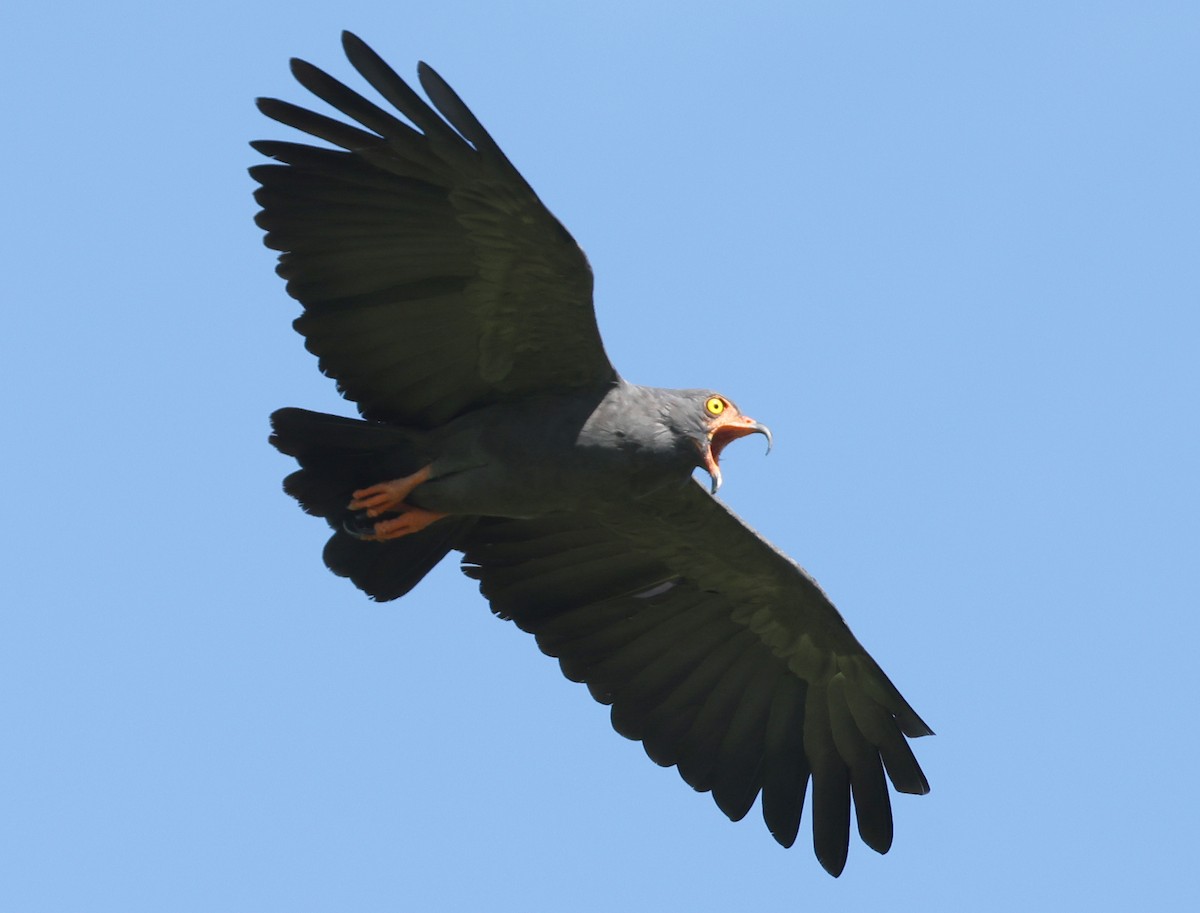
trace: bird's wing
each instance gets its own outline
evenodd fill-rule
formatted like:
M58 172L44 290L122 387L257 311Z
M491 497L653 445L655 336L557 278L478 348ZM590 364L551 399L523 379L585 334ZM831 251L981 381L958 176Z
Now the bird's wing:
M789 847L795 839L810 778L814 847L821 864L834 875L841 873L848 852L851 795L862 841L879 852L887 852L892 840L892 817L885 773L899 792L923 794L930 788L905 739L932 733L855 638L818 585L801 568L769 544L696 483L624 504L621 513L522 520L483 519L461 545L465 572L478 579L494 611L535 635L542 651L558 658L567 678L586 683L595 699L611 706L616 731L642 742L648 755L661 766L675 765L684 779L698 791L711 791L718 807L734 821L746 815L761 791L763 818L777 841Z
M582 250L538 198L461 100L431 68L420 64L419 79L434 107L428 105L359 38L344 32L343 45L353 66L408 122L403 121L306 62L293 60L292 71L303 86L356 122L354 126L273 98L258 100L263 114L339 148L270 141L251 144L278 163L252 167L267 246L282 252L277 270L305 311L295 324L323 368L367 418L414 426L434 427L469 409L539 391L593 389L609 383L616 375L604 352L592 306L592 274Z

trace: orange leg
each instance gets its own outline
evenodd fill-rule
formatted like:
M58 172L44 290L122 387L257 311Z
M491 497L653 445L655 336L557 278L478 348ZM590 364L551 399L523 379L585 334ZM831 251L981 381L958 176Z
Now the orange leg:
M348 507L352 510L366 510L368 517L374 517L401 508L407 498L417 486L428 480L431 474L431 466L425 466L414 474L354 491Z
M386 541L418 532L447 515L408 505L404 502L418 486L430 478L432 467L426 466L411 475L354 491L348 508L356 511L365 510L368 517L377 517L386 513L399 512L400 516L374 523L374 533L360 537L372 541Z
M374 526L374 534L361 537L373 541L385 541L398 538L418 532L440 519L444 518L447 514L435 512L417 508L400 505L398 509L403 511L400 516L378 522Z

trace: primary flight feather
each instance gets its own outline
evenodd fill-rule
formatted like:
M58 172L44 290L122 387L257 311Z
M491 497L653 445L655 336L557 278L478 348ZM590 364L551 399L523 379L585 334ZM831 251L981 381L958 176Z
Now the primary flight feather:
M622 379L604 353L592 306L592 272L579 246L541 202L464 103L429 66L417 68L429 105L361 40L345 32L343 46L352 65L401 118L307 63L293 60L292 71L303 86L356 123L349 124L282 101L260 99L262 113L335 147L276 141L252 144L275 163L253 167L266 244L280 253L278 271L304 309L294 326L363 420L285 408L272 415L272 444L299 462L284 488L334 529L323 554L327 565L377 600L402 597L452 549L497 614L518 624L612 711L613 726L713 800L734 821L746 815L760 794L763 818L776 840L788 847L795 841L810 782L814 850L823 867L836 876L847 861L852 799L860 837L881 854L892 845L892 814L886 777L899 792L923 794L930 788L906 740L931 732L855 638L816 582L717 501L721 451L739 436L771 433L718 392L640 387ZM691 478L696 467L710 474L711 494Z

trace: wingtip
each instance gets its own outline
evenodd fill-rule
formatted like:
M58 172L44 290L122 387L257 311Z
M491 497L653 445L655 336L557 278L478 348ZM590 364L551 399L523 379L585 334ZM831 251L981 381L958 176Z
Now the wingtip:
M303 85L305 85L305 77L314 72L320 72L316 66L301 58L292 56L289 60L289 69L293 77Z
M256 98L255 103L259 112L268 117L282 123L286 123L283 119L286 115L287 111L291 110L294 106L287 102L273 97L264 96Z
M417 64L417 70L419 81L428 94L430 84L441 87L449 88L445 81L432 66L421 59Z
M904 734L910 738L915 738L936 735L931 727L913 711L910 707L906 707L908 712L897 716Z
M364 72L364 67L387 66L383 61L364 40L354 33L348 30L344 30L341 35L341 41L344 55L359 72Z
M816 855L819 863L826 872L834 878L838 878L844 870L847 859L847 853L844 852L830 857L823 856L818 850Z

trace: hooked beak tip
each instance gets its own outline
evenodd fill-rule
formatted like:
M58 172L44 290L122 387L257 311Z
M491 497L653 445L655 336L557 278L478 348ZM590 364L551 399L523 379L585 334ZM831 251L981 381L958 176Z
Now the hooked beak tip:
M769 455L773 446L773 437L770 429L766 426L758 423L756 427L756 432L765 435L767 442L766 455Z
M773 447L773 436L771 430L765 425L759 422L748 421L744 434L762 434L767 440L766 454L770 453Z

